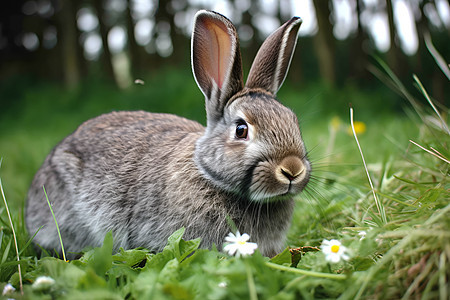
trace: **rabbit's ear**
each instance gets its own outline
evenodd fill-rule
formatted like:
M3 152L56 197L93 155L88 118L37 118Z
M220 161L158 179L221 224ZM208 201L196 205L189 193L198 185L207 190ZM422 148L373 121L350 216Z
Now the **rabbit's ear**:
M298 31L302 21L299 17L294 17L284 24L267 38L260 48L256 56L249 73L246 85L249 88L261 88L266 90L275 95L283 83L287 74L296 45Z
M206 98L206 106L208 121L216 122L222 117L224 108L228 100L235 94L243 89L243 80L241 58L237 33L235 28L231 22L223 16L214 12L202 10L196 13L191 48L192 67L195 79L198 85Z

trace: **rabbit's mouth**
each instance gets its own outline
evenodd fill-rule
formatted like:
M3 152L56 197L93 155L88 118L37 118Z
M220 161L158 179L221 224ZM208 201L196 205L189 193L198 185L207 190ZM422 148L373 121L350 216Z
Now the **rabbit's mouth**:
M306 186L309 181L310 175L310 162L306 159L301 159L297 156L287 156L278 163L274 161L263 161L258 163L252 174L252 182L249 188L250 199L257 202L271 202L293 197L295 195L300 193Z
M281 194L280 196L283 197L291 197L300 193L304 188L309 180L307 178L305 183L304 180L299 184L298 183L290 182L287 188L287 191Z
M292 199L295 195L300 193L306 185L309 179L304 179L300 184L293 182L280 186L274 191L270 192L268 187L259 190L255 190L250 193L250 198L252 201L265 203L282 201Z

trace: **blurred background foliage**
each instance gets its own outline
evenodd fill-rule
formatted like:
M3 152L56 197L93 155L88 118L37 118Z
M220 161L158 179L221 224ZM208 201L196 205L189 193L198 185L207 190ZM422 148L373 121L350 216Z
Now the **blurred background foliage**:
M9 78L26 74L60 82L70 88L76 87L87 77L102 78L121 88L129 87L134 81L150 74L158 74L162 68L171 67L189 69L189 42L194 14L200 9L216 10L231 19L238 29L243 50L243 62L247 70L262 40L282 23L294 15L300 16L304 21L300 34L299 46L290 71L290 81L304 85L320 80L332 86L340 86L353 82L360 84L372 83L373 77L366 71L373 54L383 57L399 77L404 78L414 72L433 87L432 93L440 102L444 101L447 79L436 67L426 48L435 46L444 56L450 53L448 39L450 32L450 7L446 0L246 0L51 0L14 0L4 6L0 14L0 78L3 83ZM14 100L2 98L2 102L9 102ZM428 36L428 45L424 41Z

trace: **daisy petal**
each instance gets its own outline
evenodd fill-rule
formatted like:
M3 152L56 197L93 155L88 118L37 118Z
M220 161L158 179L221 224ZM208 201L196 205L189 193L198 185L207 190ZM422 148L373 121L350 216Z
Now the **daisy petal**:
M246 242L250 239L250 236L248 234L244 233L240 238L241 241Z
M254 253L257 248L257 244L249 242L250 236L245 233L242 236L239 231L235 233L237 234L229 233L228 236L224 238L226 242L223 248L224 252L228 253L230 255L234 255L237 257L250 255Z

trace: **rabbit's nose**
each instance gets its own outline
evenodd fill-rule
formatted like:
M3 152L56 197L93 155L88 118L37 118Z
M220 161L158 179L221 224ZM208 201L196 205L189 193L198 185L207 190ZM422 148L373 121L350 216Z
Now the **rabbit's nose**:
M299 158L295 156L289 156L285 158L284 158L280 164L279 167L279 172L281 176L281 177L285 179L281 181L283 181L287 178L290 182L292 181L301 175L304 171L304 165L300 158Z

